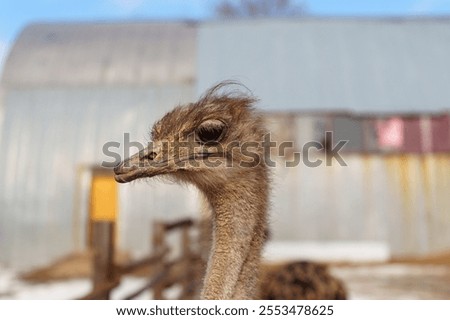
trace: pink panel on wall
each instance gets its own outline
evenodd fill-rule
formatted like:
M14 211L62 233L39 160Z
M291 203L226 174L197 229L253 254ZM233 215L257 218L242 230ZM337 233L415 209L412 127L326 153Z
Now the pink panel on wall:
M409 117L403 119L404 123L404 143L402 151L409 153L420 153L423 151L421 133L420 117Z
M450 152L450 115L443 115L441 116L436 116L431 118L431 125L432 147L432 152Z
M392 117L392 118L380 120L377 121L377 126L378 144L380 148L385 149L400 149L404 144L404 124L403 120L399 117Z

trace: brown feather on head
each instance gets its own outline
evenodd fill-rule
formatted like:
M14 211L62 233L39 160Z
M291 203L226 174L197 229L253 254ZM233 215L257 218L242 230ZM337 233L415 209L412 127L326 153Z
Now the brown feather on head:
M121 183L128 182L139 178L152 177L158 175L169 175L174 178L193 183L201 187L209 184L207 180L213 180L212 176L206 180L193 175L200 173L216 174L214 186L216 186L225 173L224 169L228 169L226 175L231 174L232 170L238 171L243 165L251 166L253 161L255 166L263 164L263 155L262 144L263 138L266 133L261 117L254 111L253 106L256 101L254 97L235 90L228 90L230 86L238 84L230 81L220 83L207 91L197 102L179 106L170 111L155 123L151 131L152 141L148 147L124 161L115 168L116 180Z

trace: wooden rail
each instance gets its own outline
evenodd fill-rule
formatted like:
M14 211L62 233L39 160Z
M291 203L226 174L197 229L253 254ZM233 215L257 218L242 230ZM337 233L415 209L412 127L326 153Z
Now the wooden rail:
M192 220L190 219L184 219L182 220L177 221L170 223L162 223L162 225L165 230L166 231L170 231L174 229L191 227L194 224Z
M124 275L132 273L144 267L153 265L157 263L163 259L169 253L169 249L167 248L163 250L162 250L142 259L125 265L120 265L116 266L117 271L120 275Z
M142 287L127 295L124 299L133 299L148 290L152 291L154 299L165 299L165 290L174 285L181 285L182 290L178 298L183 299L193 299L198 289L197 264L200 260L199 254L195 252L190 233L195 224L190 218L176 221L171 222L155 221L153 225L153 236L152 240L153 254L136 261L123 265L117 265L114 261L114 222L102 221L95 222L93 226L93 242L94 250L92 284L92 291L80 299L86 300L101 299L110 299L112 291L120 285L122 277L147 267L151 269L148 280ZM171 249L167 239L168 234L176 231L181 231L180 244L181 252L178 258L170 258Z

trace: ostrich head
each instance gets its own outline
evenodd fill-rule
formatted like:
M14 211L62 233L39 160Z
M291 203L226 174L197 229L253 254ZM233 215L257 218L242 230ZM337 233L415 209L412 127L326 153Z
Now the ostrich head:
M253 111L254 98L243 94L234 94L220 93L226 84L222 83L207 91L197 102L177 107L155 123L151 132L152 141L149 146L118 165L115 169L115 177L117 182L124 183L140 178L163 176L180 181L194 184L203 191L221 188L222 185L240 177L251 168L257 171L264 167L263 139L265 132L261 118Z

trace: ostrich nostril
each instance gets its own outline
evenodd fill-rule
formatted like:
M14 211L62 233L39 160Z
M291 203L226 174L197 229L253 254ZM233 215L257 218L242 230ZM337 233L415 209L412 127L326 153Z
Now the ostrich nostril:
M156 158L157 154L156 152L150 152L147 156L148 159L150 160L154 160Z
M122 163L120 163L116 165L113 170L115 174L120 174L122 165Z

